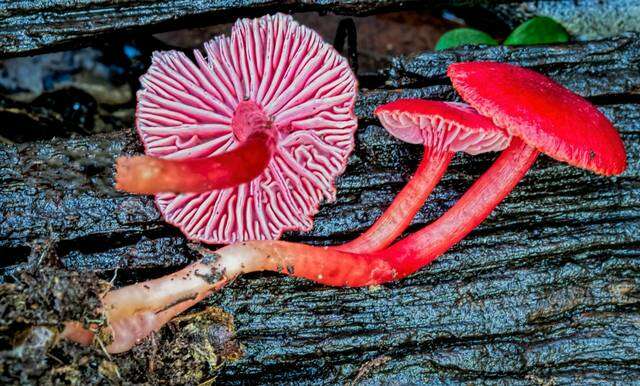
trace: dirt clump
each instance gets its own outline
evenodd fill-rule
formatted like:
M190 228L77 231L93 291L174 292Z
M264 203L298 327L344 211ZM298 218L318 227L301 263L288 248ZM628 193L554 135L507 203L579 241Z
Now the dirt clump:
M85 347L60 339L59 334L63 329L65 321L73 320L88 325L102 325L106 323L99 310L102 296L111 286L93 274L72 272L46 267L33 272L24 272L16 274L14 282L0 284L0 384L197 384L215 379L217 371L224 362L241 357L242 349L234 339L233 319L221 309L213 307L175 319L169 325L127 353L111 356L104 349L104 342L97 341L91 346Z

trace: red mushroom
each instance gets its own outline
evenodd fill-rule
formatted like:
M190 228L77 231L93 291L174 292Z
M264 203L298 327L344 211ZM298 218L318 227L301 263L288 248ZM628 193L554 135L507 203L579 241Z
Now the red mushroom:
M207 59L196 49L194 63L185 54L173 51L154 54L151 67L141 79L143 88L138 93L136 126L145 148L146 156L119 159L117 163L116 187L121 190L142 194L156 194L156 203L166 221L180 228L190 239L210 243L227 243L251 239L275 239L285 230L310 230L320 201L335 199L334 179L344 171L348 156L353 148L357 120L353 111L357 84L347 61L313 31L297 23L289 16L279 14L252 20L242 18L232 27L231 37L218 37L205 45Z
M389 245L404 231L427 198L446 170L455 152L461 151L474 155L490 151L500 151L508 146L511 137L502 129L496 127L491 120L478 114L474 109L463 103L432 101L417 99L402 99L378 107L375 112L382 125L394 136L406 142L424 145L424 154L420 165L412 178L395 198L389 207L369 229L357 238L336 248L343 251L362 253L377 251Z
M618 134L609 121L594 107L585 100L540 74L510 65L491 63L465 63L452 65L449 70L454 86L478 111L491 116L497 124L507 129L516 137L490 168L472 186L451 209L436 221L388 248L372 253L351 253L327 248L280 241L254 241L227 246L214 252L204 250L205 258L171 275L109 292L103 301L113 339L108 349L113 352L125 351L151 332L156 330L173 317L244 272L272 270L334 286L364 286L383 283L405 277L429 263L459 240L484 219L518 182L535 160L539 149L552 156L605 175L621 173L626 167L626 155ZM87 340L74 327L70 325L65 335ZM522 104L513 107L514 100Z
M483 115L492 118L495 124L508 130L512 135L522 138L528 145L560 161L604 175L614 175L622 173L626 168L626 155L624 146L615 128L604 115L586 100L546 77L534 71L508 64L491 62L452 63L447 72L456 90L463 99Z

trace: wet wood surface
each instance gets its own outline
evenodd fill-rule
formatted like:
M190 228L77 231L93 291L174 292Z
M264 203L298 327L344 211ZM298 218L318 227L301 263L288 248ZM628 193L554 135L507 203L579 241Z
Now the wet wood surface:
M0 4L0 57L23 55L37 51L57 49L64 47L92 44L99 38L108 38L116 34L123 35L132 30L166 30L212 24L216 22L230 22L241 16L253 16L265 13L318 11L335 13L343 15L362 15L393 10L427 8L445 5L470 4L483 4L501 2L494 0L359 0L340 1L336 0L235 0L163 0L159 1L121 0L100 0L78 1L54 0L48 1L32 0L3 0Z
M640 150L640 40L633 34L603 41L554 47L504 48L469 48L394 59L391 66L377 77L364 78L356 112L360 119L356 150L344 175L339 179L337 202L323 205L311 233L287 235L288 239L328 245L351 239L372 223L410 176L421 156L421 147L406 145L390 138L371 115L377 104L406 96L453 100L457 98L445 76L446 65L454 61L487 59L512 62L541 71L596 103L620 130L628 152L629 169L620 177L603 178L542 156L510 196L474 232L430 266L404 280L377 288L335 289L273 274L248 274L208 300L232 314L245 354L239 361L226 365L217 379L223 383L274 383L337 384L355 381L361 384L393 383L510 382L517 384L570 384L607 381L632 382L640 378ZM141 151L133 130L123 129L104 133L44 139L0 146L0 259L4 276L36 261L45 247L55 252L57 264L68 269L96 272L108 280L118 268L117 284L124 284L169 272L195 259L178 231L163 223L151 199L114 192L112 162L117 155ZM457 156L450 169L411 227L415 230L441 215L490 164L496 155Z

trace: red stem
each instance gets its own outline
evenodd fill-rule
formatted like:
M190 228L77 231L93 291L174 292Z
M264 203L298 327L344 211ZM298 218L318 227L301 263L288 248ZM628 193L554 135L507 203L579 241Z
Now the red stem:
M536 159L538 152L515 137L509 148L505 150L488 171L483 174L449 211L433 223L390 247L377 252L364 254L344 252L339 250L280 241L256 241L227 246L215 252L208 252L205 258L171 275L126 287L109 292L103 300L104 310L107 315L113 338L108 350L112 352L126 351L153 331L157 330L174 316L195 304L212 291L217 290L242 273L270 270L308 279L323 284L335 286L365 286L379 284L402 278L428 264L464 237L491 213L494 208L506 197L528 170ZM67 336L73 336L72 332L65 332Z
M536 149L528 145L518 138L514 136L510 144L486 172L479 178L451 208L438 219L421 230L407 237L400 242L386 249L386 253L392 256L399 277L404 277L418 270L431 262L461 240L487 218L495 208L515 187L534 163L539 153Z
M378 251L388 246L406 229L444 174L454 154L450 152L440 152L432 150L425 146L423 158L413 177L398 194L388 208L368 230L352 241L332 248L342 251L356 253L365 253Z
M125 157L119 157L116 166L116 189L137 194L152 194L164 192L183 193L196 193L231 187L250 181L262 173L271 159L273 148L273 141L269 135L261 130L250 135L240 146L233 150L220 155L208 158L176 160L163 159L147 156Z

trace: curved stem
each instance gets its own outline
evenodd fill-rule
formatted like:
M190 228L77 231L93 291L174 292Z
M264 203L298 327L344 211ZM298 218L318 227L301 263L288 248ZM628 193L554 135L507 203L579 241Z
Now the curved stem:
M400 278L406 276L428 264L461 240L487 218L495 208L515 187L534 163L539 153L536 149L528 145L518 138L514 136L509 147L505 149L493 164L465 193L456 204L435 221L387 249L386 252L394 258L394 265Z
M235 186L250 181L262 173L270 161L273 150L273 139L261 130L250 135L240 146L233 150L220 155L208 158L176 160L164 159L149 156L119 157L116 166L116 189L138 194L152 194L164 192L183 193L196 193Z
M534 162L538 154L536 150L515 137L509 148L505 150L488 171L483 174L449 211L436 221L388 248L377 252L364 254L345 252L325 247L316 247L303 244L279 241L256 241L226 246L214 252L209 251L205 258L171 275L111 291L103 300L104 311L109 320L113 341L107 349L111 352L126 351L153 331L157 330L173 317L243 273L269 270L307 279L323 284L335 286L365 286L379 284L402 278L427 265L466 235L490 214L493 209L506 197Z
M388 246L406 229L444 174L454 154L450 152L441 152L425 147L423 158L414 175L394 199L388 208L368 230L352 241L333 247L337 250L356 253L364 253L378 251Z

